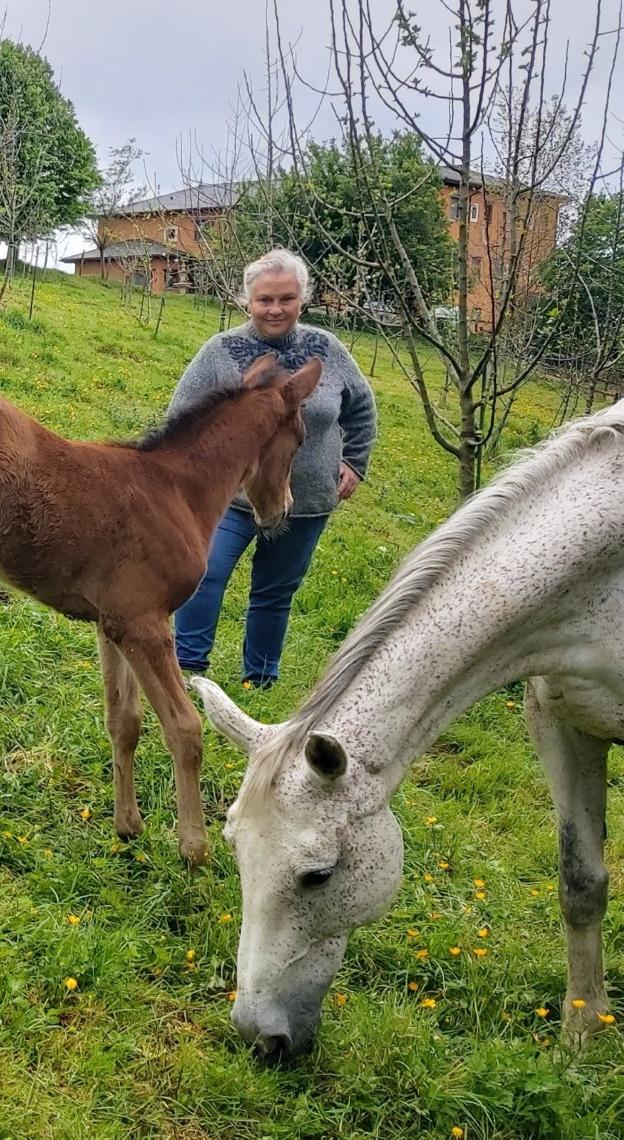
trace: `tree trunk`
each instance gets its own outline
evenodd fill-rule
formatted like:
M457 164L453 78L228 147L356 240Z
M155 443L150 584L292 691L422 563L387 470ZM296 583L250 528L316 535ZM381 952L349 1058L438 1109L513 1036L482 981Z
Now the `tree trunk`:
M476 459L478 448L476 438L474 401L471 394L462 387L460 394L461 416L461 431L459 448L458 495L461 502L472 494L475 489Z

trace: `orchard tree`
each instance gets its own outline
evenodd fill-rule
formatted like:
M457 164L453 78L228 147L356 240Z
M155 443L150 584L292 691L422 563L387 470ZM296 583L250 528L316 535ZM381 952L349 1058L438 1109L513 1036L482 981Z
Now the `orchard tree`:
M10 277L20 241L31 240L47 235L61 226L74 225L85 216L90 195L99 182L94 147L78 124L73 106L61 93L48 62L30 47L5 39L0 42L0 228L0 240L7 244L8 250L5 280Z

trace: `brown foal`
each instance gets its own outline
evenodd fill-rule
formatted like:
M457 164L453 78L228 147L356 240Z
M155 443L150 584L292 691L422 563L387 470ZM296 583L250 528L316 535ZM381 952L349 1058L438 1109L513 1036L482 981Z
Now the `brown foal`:
M208 395L203 403L140 440L131 443L73 442L59 437L5 401L0 401L0 578L68 616L96 622L107 706L107 727L113 747L116 830L121 837L137 836L144 828L134 789L133 762L142 722L139 685L156 712L175 766L180 853L193 865L206 857L206 833L199 786L202 746L201 721L188 695L174 653L169 617L194 591L205 571L208 547L219 520L240 486L247 492L258 525L271 530L282 522L291 506L290 479L291 461L304 436L299 404L312 393L320 377L321 363L313 358L290 377L268 355L253 363L240 386Z

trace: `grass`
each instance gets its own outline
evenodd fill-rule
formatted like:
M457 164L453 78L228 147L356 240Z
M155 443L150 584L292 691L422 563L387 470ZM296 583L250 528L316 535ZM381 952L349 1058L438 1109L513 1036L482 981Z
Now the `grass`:
M203 793L215 856L209 868L191 877L177 859L171 765L150 714L138 755L138 789L148 825L142 840L122 846L113 834L111 773L93 631L15 594L0 616L0 1137L72 1140L157 1137L169 1140L442 1139L461 1127L467 1140L620 1140L624 1132L624 1049L619 1028L609 1029L580 1060L556 1048L566 963L557 902L554 820L545 782L526 741L519 686L491 696L463 717L417 765L395 799L406 837L406 870L401 894L387 919L355 935L329 998L314 1054L287 1070L263 1070L240 1043L228 1021L241 907L237 875L220 833L224 810L236 793L244 767L241 756L206 731ZM390 576L400 557L453 508L453 462L432 444L413 396L382 351L374 378L382 428L370 481L332 521L294 606L281 684L269 693L244 693L238 679L248 564L241 565L227 596L212 673L251 712L264 720L282 719L303 698L329 655ZM27 297L19 284L0 316L0 383L3 393L55 429L77 438L136 432L159 417L186 362L216 326L215 313L197 311L185 297L168 302L159 339L119 307L118 290L69 278L41 284L33 323L25 319ZM613 750L607 850L613 885L605 936L609 987L617 1016L624 1016L624 907L619 899L624 867L624 766L621 750ZM536 385L525 389L507 436L515 444L543 433L553 414L553 396ZM373 352L365 335L355 349L365 370ZM434 387L439 383L433 358L428 366Z

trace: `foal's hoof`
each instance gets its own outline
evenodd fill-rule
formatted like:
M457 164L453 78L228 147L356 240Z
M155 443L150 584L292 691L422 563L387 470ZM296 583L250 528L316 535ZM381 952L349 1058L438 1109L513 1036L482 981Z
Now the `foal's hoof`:
M209 856L209 852L207 840L205 833L186 836L179 841L179 849L181 857L186 861L191 868L197 867L207 863Z
M140 815L135 815L121 818L115 817L115 829L118 836L124 840L131 840L137 838L143 833L145 826Z

